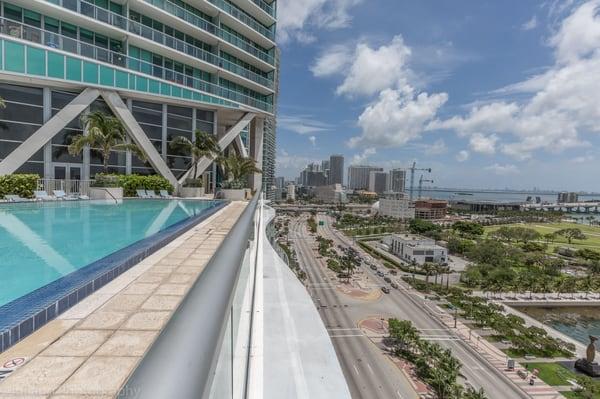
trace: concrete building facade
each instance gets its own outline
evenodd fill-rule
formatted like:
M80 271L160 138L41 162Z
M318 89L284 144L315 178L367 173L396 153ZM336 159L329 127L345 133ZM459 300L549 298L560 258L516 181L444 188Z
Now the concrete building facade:
M405 192L406 176L406 170L402 169L393 169L388 172L387 191L397 193L401 193Z
M374 167L365 165L352 165L348 167L348 188L352 190L369 190L369 177L371 171L383 171L383 168Z
M141 161L127 151L113 151L109 161L109 171L118 173L161 174L177 187L190 176L193 167L190 155L171 148L170 143L178 135L194 140L194 131L199 130L216 136L223 151L254 157L269 187L273 185L275 138L274 108L277 94L276 2L269 0L233 0L155 1L16 0L0 2L0 50L0 96L6 100L6 107L0 110L0 175L21 172L36 173L47 179L90 179L102 169L98 153L88 149L76 157L68 153L67 148L74 136L85 133L80 118L86 113L100 110L117 117L124 125L129 139L144 151L147 161ZM217 170L209 159L201 159L197 168L210 182L209 190L215 187L219 178ZM254 188L262 180L259 174L250 179Z
M435 241L428 238L410 234L392 234L387 241L391 252L398 257L408 263L414 263L421 265L427 262L439 263L442 264L447 263L447 249L436 244Z
M314 187L313 191L316 200L321 201L325 203L347 203L346 195L341 184L333 184L335 185L330 185L318 187Z
M421 199L414 202L415 212L415 218L428 220L441 219L445 218L447 214L448 202L443 200L425 199Z
M369 174L369 191L377 193L378 195L382 195L386 191L388 182L388 173L381 171L371 171Z
M337 154L332 156L331 154L329 162L328 183L329 185L338 184L342 185L344 176L344 156Z
M414 206L409 199L404 193L398 193L386 192L383 198L380 198L378 211L381 216L383 216L404 220L414 219L415 215L415 210Z

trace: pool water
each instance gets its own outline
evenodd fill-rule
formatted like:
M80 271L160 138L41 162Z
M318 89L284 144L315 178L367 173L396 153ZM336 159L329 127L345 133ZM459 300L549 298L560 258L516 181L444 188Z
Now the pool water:
M0 204L0 306L10 302L136 242L153 235L181 221L204 213L218 205L220 201L192 200L126 200L119 204L91 201L64 201L37 203Z

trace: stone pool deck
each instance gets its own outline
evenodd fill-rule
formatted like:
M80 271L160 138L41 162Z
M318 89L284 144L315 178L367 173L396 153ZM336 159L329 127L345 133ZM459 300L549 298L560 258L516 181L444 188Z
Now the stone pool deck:
M0 369L15 366L13 371L0 380L0 397L4 399L38 399L42 398L69 399L83 398L90 399L103 399L115 396L172 315L180 302L201 273L207 263L246 207L247 202L233 202L176 239L13 347L0 354Z

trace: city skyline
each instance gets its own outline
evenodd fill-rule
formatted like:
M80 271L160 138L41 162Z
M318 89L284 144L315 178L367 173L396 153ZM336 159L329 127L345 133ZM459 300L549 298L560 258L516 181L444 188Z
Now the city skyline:
M389 169L408 166L415 160L437 170L436 183L448 187L527 189L536 186L554 190L598 191L596 182L581 169L599 166L595 149L599 140L594 134L597 120L591 106L597 83L595 78L598 39L593 36L573 41L576 26L584 26L585 32L592 32L600 23L592 12L598 1L542 2L503 4L495 2L465 2L450 6L429 2L400 2L383 0L378 8L361 1L281 3L279 11L281 18L279 37L283 54L278 146L278 175L292 177L304 164L321 159L334 148L345 156L348 164L369 163ZM572 88L562 78L577 70L582 74ZM590 98L591 102L577 103L578 95ZM421 26L436 26L424 34Z

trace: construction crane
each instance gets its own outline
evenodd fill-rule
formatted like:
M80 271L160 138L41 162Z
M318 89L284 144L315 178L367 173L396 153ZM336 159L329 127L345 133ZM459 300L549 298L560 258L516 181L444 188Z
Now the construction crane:
M415 171L425 171L429 173L431 173L432 169L430 168L416 168L416 162L413 162L412 167L409 168L411 172L409 199L411 201L413 201L414 187L414 179Z
M418 199L421 199L422 197L422 187L424 182L427 183L434 183L434 181L432 180L425 179L424 180L423 175L421 175L419 180L418 193Z

